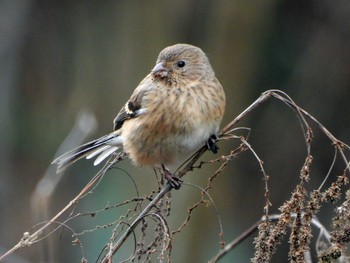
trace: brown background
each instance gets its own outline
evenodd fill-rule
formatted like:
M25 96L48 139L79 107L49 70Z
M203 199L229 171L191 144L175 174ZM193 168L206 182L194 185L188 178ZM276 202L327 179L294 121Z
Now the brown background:
M38 182L50 164L60 144L71 129L80 110L87 109L95 113L99 127L88 139L103 135L111 130L113 118L142 78L150 71L160 50L171 44L182 42L198 45L207 53L218 78L225 88L228 103L223 124L227 123L258 97L260 93L268 89L280 89L286 92L300 105L321 121L338 138L350 143L349 107L350 101L350 1L186 1L36 1L14 0L0 2L0 223L0 247L5 250L15 244L25 231L38 222L31 208L31 196ZM252 128L250 143L264 161L267 172L271 177L270 184L272 204L271 212L275 212L294 188L306 151L298 121L293 112L272 99L239 125ZM264 202L264 186L257 162L249 152L232 161L211 192L223 222L226 242L233 239L262 215ZM187 228L173 239L173 262L207 262L218 250L218 222L212 207L202 207L195 212ZM134 196L135 192L131 182L121 171L115 170L100 185L97 191L78 208L82 211L90 211L104 207L108 201L112 204ZM97 171L88 161L82 161L69 170L53 194L47 219L62 208ZM315 158L309 188L317 187L327 171L332 159L333 150L329 142L315 131L316 138L312 152ZM50 237L54 250L50 260L57 262L79 262L82 256L78 247L71 247L71 232L66 230ZM173 194L174 201L170 223L174 229L185 216L187 208L199 198L199 190L186 186ZM82 237L85 255L89 262L94 262L110 234L110 230L97 230ZM113 221L123 211L115 210L93 219L72 221L71 225L77 232ZM223 262L248 262L253 254L252 238L227 255ZM152 170L132 168L128 160L119 165L133 175L139 186L155 181ZM44 240L38 245L19 251L18 255L26 262L38 262L43 259L40 251L44 245ZM204 186L209 175L205 171L214 171L214 166L188 175L184 180ZM287 262L287 250L281 248L273 262ZM321 221L328 227L331 210L326 208L320 214ZM231 143L221 143L221 154L228 153ZM207 153L205 160L214 157Z

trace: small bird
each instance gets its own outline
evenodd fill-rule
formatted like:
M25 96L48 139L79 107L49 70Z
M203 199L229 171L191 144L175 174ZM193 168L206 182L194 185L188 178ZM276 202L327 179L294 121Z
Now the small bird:
M222 120L225 108L225 94L223 88L217 79L206 55L200 48L187 44L176 44L165 48L160 53L154 67L136 88L129 99L113 121L114 127L112 132L100 138L85 144L57 158L52 162L58 165L57 172L61 171L74 162L84 157L90 159L98 156L93 165L97 165L119 149L125 152L136 166L150 166L162 168L164 178L176 189L180 188L182 180L170 172L166 167L170 165L179 164L195 151L206 144L209 150L216 153L218 149L216 143L220 124Z

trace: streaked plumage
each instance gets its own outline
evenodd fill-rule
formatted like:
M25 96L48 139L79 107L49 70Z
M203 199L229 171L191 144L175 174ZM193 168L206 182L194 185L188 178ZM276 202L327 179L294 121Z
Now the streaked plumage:
M155 68L141 82L135 90L125 105L114 120L114 132L79 147L57 158L52 162L58 164L58 172L83 157L90 158L98 156L94 164L97 165L121 147L129 156L136 166L163 166L166 179L172 181L168 171L164 166L178 163L206 143L210 136L218 133L220 123L224 114L225 104L225 96L222 86L216 78L208 59L203 51L197 47L186 44L177 44L166 48L159 54Z

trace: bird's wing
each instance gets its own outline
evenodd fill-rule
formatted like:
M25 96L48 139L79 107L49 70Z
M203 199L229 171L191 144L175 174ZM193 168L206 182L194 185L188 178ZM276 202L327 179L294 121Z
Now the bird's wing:
M151 77L149 74L138 86L133 93L130 98L127 102L124 107L123 106L114 120L113 122L114 126L114 131L115 131L121 128L124 122L129 119L134 118L138 116L144 112L142 107L143 99L143 98L152 85L151 81Z

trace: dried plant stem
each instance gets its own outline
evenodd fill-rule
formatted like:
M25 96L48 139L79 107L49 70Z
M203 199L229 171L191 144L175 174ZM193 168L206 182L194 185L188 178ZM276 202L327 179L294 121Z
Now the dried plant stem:
M260 97L257 99L248 107L233 120L228 124L221 130L220 137L222 137L228 134L230 134L231 130L234 129L235 125L243 118L249 113L253 110L259 106L269 98L271 97L271 93L267 91L267 92L262 93Z
M112 262L112 258L113 256L123 244L134 230L142 219L147 215L149 214L151 210L160 200L164 195L170 191L172 187L168 184L167 183L157 195L143 210L134 221L128 228L116 243L116 244L111 246L109 251L104 258L102 258L101 262Z
M61 216L71 208L78 203L79 199L81 198L89 192L97 182L99 182L103 176L115 163L119 159L116 159L111 162L107 162L103 168L99 171L81 191L77 196L73 199L60 211L46 223L41 227L33 233L25 232L22 237L20 241L13 247L4 254L0 256L0 263L4 259L9 255L10 255L19 249L24 247L28 247L35 243L39 240L40 236L43 235L44 231L57 222Z
M266 221L266 216L263 216L262 218L253 224L239 236L226 245L222 250L209 261L209 263L213 263L217 262L224 256L244 241L249 237L256 231L258 230L258 227L261 223ZM330 242L330 235L326 228L323 226L317 218L312 218L311 223L314 227L316 227L328 242ZM276 221L280 220L281 216L281 214L273 214L268 216L269 221ZM296 218L298 214L291 214L291 218Z
M152 209L167 193L173 189L169 184L166 184L156 196L143 210L128 228L115 244L109 246L109 250L107 254L102 258L100 262L106 263L111 262L114 255L124 243L130 235L135 229L144 217L150 213ZM190 160L182 170L178 172L177 177L181 178L189 171L193 169L194 164L204 153L208 149L205 147L200 148L196 153Z
M314 123L329 139L335 147L335 155L331 166L324 181L320 186L318 192L323 187L333 168L338 153L345 163L344 178L346 171L350 171L350 163L344 151L350 149L350 147L333 136L320 122L307 112L301 108L285 93L279 90L269 90L264 93L232 121L224 127L219 135L219 139L230 140L238 137L234 134L236 130L235 125L248 114L270 98L273 97L279 100L292 109L293 109L299 119L304 135L307 151L307 158L311 159L311 149L312 131L306 119ZM328 241L329 239L329 234L321 224L314 217L319 208L320 198L314 200L309 202L309 207L303 207L304 199L304 195L299 199L294 200L301 204L297 209L277 215L268 215L268 208L270 205L269 199L268 176L264 170L263 163L248 142L246 138L241 137L241 142L244 147L238 149L249 149L254 155L259 164L265 180L265 215L237 238L225 246L220 251L210 262L216 262L252 234L257 229L261 228L261 241L266 241L269 237L269 233L272 229L268 222L281 220L284 227L290 226L289 220L285 220L289 216L294 218L294 221L298 220L297 216L302 217L308 217L303 222L308 225L312 224L320 229ZM67 205L45 224L33 233L25 232L19 242L12 248L0 257L0 261L21 248L30 246L35 243L45 238L44 232L57 223L62 216L79 202L79 200L92 191L108 170L116 163L125 158L126 154L120 153L119 155L113 156L80 192L75 198L70 201ZM156 216L155 209L164 196L172 190L171 186L167 184L163 186L159 192L132 222L124 233L120 233L119 239L115 242L113 237L107 247L106 252L99 262L112 262L113 257L146 216ZM175 174L181 179L188 172L194 169L194 165L207 149L204 145L188 161L183 168ZM303 193L304 189L304 182L307 182L311 163L306 162L302 170L302 183L298 186L302 191L298 191ZM303 250L305 260L309 263L309 255ZM337 187L345 182L341 176L339 183L334 185ZM219 168L218 173L226 166L227 162ZM304 245L308 246L309 236ZM334 193L330 189L327 193ZM211 183L209 183L209 188L211 187Z

